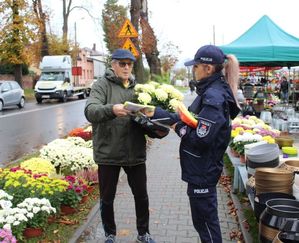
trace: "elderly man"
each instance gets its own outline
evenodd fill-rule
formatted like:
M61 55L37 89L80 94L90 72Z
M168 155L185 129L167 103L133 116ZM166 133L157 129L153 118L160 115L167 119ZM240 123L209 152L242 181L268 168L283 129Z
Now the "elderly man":
M135 82L131 74L135 58L130 51L123 49L118 49L113 52L111 67L107 69L105 75L93 84L90 95L85 107L85 115L87 120L91 122L93 131L93 137L94 159L98 166L98 170L100 194L100 206L101 216L106 238L105 243L114 243L116 234L116 226L114 218L114 209L113 204L116 192L120 170L122 167L127 175L129 185L134 196L135 204L137 231L138 231L137 242L146 243L155 243L149 233L149 203L147 190L146 163L146 148L145 131L142 127L132 120L129 115L130 111L123 106L124 101L133 101Z

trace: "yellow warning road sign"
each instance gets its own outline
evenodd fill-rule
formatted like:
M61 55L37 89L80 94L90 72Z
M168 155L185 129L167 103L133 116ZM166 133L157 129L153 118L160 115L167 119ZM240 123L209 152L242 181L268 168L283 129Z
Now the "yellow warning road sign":
M119 32L118 37L138 37L138 34L136 30L132 24L129 20L130 19L126 19L126 20L123 25Z
M137 57L139 56L139 53L132 41L128 38L127 39L124 44L122 48L131 51L134 56Z

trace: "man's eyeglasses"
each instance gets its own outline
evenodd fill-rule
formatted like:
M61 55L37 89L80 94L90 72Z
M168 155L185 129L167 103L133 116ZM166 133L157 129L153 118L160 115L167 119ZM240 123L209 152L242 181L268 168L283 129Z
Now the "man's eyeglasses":
M127 65L129 66L127 67L132 67L133 66L133 62L124 62L120 61L119 60L118 65L123 68Z

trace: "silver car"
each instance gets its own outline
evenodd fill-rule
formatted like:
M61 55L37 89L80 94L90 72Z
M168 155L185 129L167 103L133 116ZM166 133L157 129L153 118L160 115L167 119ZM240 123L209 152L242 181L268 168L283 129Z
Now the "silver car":
M5 107L16 105L20 108L23 108L25 105L25 98L24 91L16 81L8 81L0 80L0 112Z

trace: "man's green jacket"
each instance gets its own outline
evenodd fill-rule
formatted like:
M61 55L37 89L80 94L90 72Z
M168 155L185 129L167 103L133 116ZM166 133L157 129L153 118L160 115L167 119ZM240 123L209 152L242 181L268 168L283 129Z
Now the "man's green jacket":
M133 122L130 116L122 117L116 117L112 110L113 104L121 104L127 101L132 101L134 96L134 91L135 81L130 79L129 87L125 87L120 79L116 77L112 69L107 69L105 75L93 84L90 95L86 103L85 110L85 115L88 121L91 122L93 131L93 141L94 159L97 164L106 165L113 165L130 166L144 163L146 159L146 145L145 132L138 123Z

